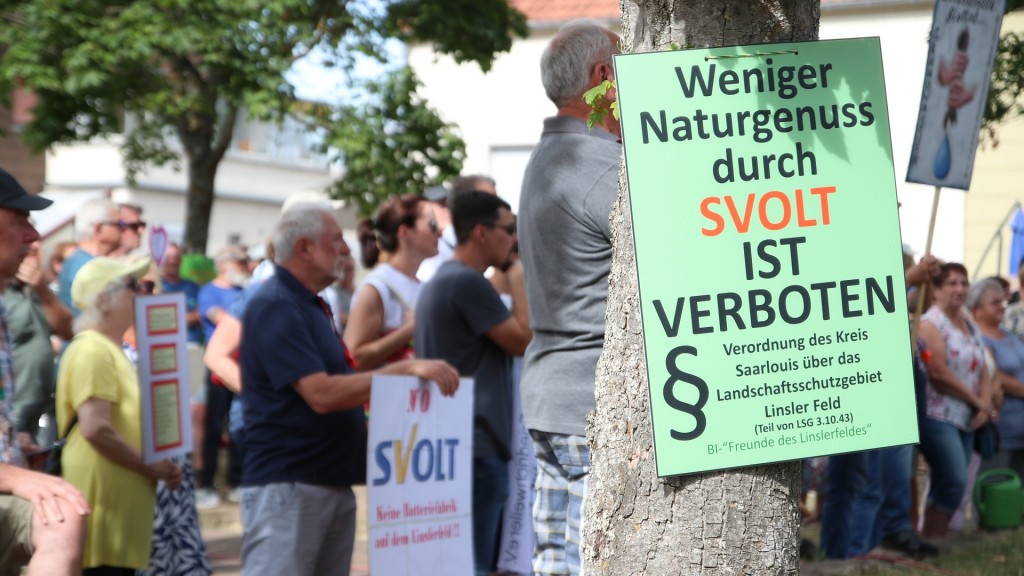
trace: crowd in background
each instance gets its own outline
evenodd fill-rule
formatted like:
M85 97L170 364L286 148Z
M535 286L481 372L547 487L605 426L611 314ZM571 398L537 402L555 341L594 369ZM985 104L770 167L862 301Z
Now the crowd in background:
M846 558L866 555L878 545L919 559L938 556L940 548L936 546L951 531L962 531L968 518L978 526L980 513L973 505L974 485L980 471L1010 469L1019 476L1024 474L1024 322L1024 304L1006 279L994 276L970 283L967 269L961 263L942 263L928 255L916 264L906 247L904 257L912 324L919 304L921 308L913 366L914 385L917 401L920 444L840 455L805 463L805 491L813 487L820 493L821 553L828 558ZM926 471L927 480L921 490L917 471ZM1024 288L1024 266L1017 283Z

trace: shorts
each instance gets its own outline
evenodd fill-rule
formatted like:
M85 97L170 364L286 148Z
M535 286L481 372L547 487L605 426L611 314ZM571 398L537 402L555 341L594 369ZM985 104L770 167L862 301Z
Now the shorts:
M31 536L32 532L33 508L30 502L15 496L5 494L0 496L0 575L19 573L19 569L27 564L32 554Z

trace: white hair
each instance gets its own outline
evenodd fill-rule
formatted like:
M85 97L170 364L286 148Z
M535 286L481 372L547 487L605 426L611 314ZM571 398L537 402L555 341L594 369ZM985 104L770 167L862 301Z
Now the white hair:
M577 19L567 23L560 28L544 51L541 58L541 78L547 97L559 107L581 97L584 92L593 87L588 85L590 72L595 65L606 62L610 64L616 49L616 42L608 29L595 20L589 19Z
M75 221L74 226L76 238L81 239L87 239L92 238L95 232L95 227L104 222L110 220L111 213L116 207L109 199L103 198L95 198L85 203L79 210L75 216Z
M123 278L115 278L98 293L86 299L84 307L80 309L80 314L73 321L73 333L77 334L85 330L96 329L101 325L106 315L105 306L112 297L125 289L126 285Z
M986 278L970 285L966 299L965 304L969 310L973 310L981 305L981 300L990 292L996 291L1005 293L1005 291L1002 284L997 280L993 278Z
M296 243L300 239L316 239L323 233L325 226L325 217L334 218L334 212L329 203L316 201L318 202L305 202L294 204L285 211L276 225L272 233L271 240L275 254L274 260L279 263L285 262L293 256Z

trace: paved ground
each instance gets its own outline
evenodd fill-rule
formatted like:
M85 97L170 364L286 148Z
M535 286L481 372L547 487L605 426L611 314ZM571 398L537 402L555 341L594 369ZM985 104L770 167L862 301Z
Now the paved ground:
M225 502L216 508L199 512L203 536L215 574L222 576L236 576L241 574L241 564L240 557L242 532L238 505ZM367 537L365 518L365 487L355 487L359 513L351 576L368 576Z

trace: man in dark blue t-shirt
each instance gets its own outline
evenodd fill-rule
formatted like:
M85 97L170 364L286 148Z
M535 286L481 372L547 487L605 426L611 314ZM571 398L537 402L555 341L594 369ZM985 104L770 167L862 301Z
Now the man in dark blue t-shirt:
M296 575L349 574L354 541L356 504L351 485L365 483L366 432L362 406L369 398L372 373L351 374L328 306L316 295L338 278L343 258L349 251L330 208L319 204L299 204L286 211L272 235L277 264L276 272L250 300L242 319L244 333L240 350L246 435L242 484L243 566L258 567L259 573ZM444 361L412 360L388 365L378 373L413 375L436 382L446 396L454 393L458 385L458 372Z
M467 192L453 199L451 211L457 243L452 259L440 266L430 282L424 285L417 302L414 343L417 357L443 359L454 365L462 375L474 377L473 486L473 531L475 572L477 576L485 576L494 572L497 566L497 542L504 504L508 494L508 464L511 454L513 392L512 357L522 355L532 336L529 327L521 263L515 262L509 269L513 298L511 315L492 285L482 274L488 267L508 265L516 239L515 220L507 203L494 195L483 192Z

